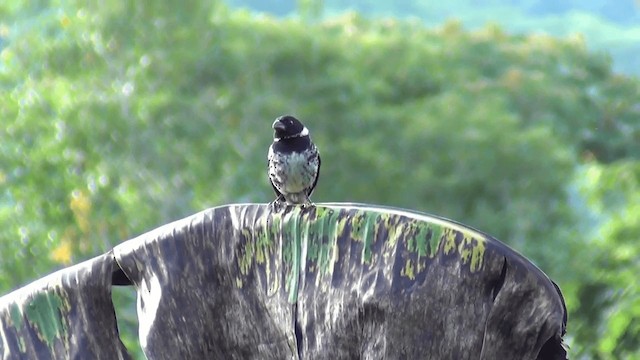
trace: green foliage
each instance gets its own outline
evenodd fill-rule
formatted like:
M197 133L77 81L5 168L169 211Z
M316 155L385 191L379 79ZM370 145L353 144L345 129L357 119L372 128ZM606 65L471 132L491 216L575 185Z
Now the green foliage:
M583 1L529 0L450 0L445 2L413 0L405 1L351 0L304 1L282 0L266 2L257 0L226 0L233 7L248 7L255 11L266 12L280 16L307 13L305 6L294 6L298 4L315 4L315 13L338 14L347 11L355 11L375 17L418 18L430 26L439 26L442 22L452 19L459 19L467 28L478 29L489 23L498 23L512 33L545 33L561 37L580 35L585 37L588 41L590 48L610 53L615 62L616 70L636 75L640 74L640 61L637 55L640 50L640 28L637 23L640 18L640 8L635 0L606 1L602 0Z
M590 341L594 351L600 358L632 358L640 352L637 340L640 336L640 293L636 276L640 271L640 248L638 244L638 234L640 234L640 161L621 161L610 165L588 164L581 169L582 178L580 186L592 215L600 223L594 230L589 245L597 249L590 261L590 266L600 271L588 273L581 285L581 294L576 311L587 315L576 319L576 336Z
M266 150L271 140L270 122L279 114L294 113L308 124L323 156L323 169L314 201L354 201L393 205L446 216L494 234L531 258L561 285L570 310L569 330L573 354L609 359L638 353L638 289L630 279L636 272L637 206L637 164L640 157L639 82L613 73L607 56L590 53L581 39L558 40L547 36L510 36L494 25L468 33L455 20L430 31L417 21L367 20L353 14L312 24L293 19L280 20L230 10L220 3L193 0L179 5L160 3L12 2L0 5L0 28L0 166L0 289L5 292L58 268L104 251L130 237L209 206L237 202L267 202L274 196L266 179ZM623 189L617 186L621 173L629 179ZM126 311L126 326L132 326L131 308ZM602 176L585 176L597 170Z
M636 55L640 49L640 28L637 23L640 18L640 8L630 0L622 0L614 2L586 1L564 1L560 2L552 0L530 1L486 1L454 0L446 2L404 1L400 2L363 0L355 1L331 0L326 2L327 12L341 12L351 8L375 16L418 17L427 24L437 25L448 19L459 19L469 28L476 29L484 26L488 23L498 23L510 32L517 33L545 33L560 37L574 36L578 34L587 38L590 48L609 52L615 61L616 70L639 75L640 63Z

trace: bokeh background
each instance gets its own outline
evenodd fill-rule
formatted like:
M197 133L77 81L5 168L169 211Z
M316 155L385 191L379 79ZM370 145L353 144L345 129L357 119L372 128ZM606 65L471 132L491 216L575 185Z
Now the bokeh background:
M509 0L393 1L236 0L132 1L14 0L0 2L0 294L5 294L48 273L105 252L122 241L208 207L230 203L271 201L274 197L266 179L266 153L272 137L272 119L287 112L305 121L322 153L322 175L313 200L317 202L363 202L409 208L451 218L494 235L528 257L561 286L569 311L568 336L572 359L640 359L640 79L640 5L632 0L606 1ZM131 288L113 290L125 345L142 360L136 337L135 297Z

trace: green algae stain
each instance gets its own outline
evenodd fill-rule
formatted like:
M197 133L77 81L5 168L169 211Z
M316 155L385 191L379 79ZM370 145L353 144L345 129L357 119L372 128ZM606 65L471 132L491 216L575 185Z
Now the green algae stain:
M417 252L417 245L415 235L413 231L413 225L411 222L407 222L404 226L404 232L405 236L406 248L409 252Z
M350 220L351 229L351 233L350 235L353 240L359 242L363 242L364 240L362 236L363 227L365 214L363 211L356 211L353 215Z
M378 215L370 212L366 212L364 218L363 224L361 226L361 236L363 240L363 247L362 262L366 264L372 263L373 255L373 244L375 237L374 225L376 221L377 216Z
M310 272L316 272L319 274L328 273L332 267L330 263L331 259L329 255L334 245L331 240L334 235L328 223L329 215L321 218L316 218L315 221L310 221L303 227L304 231L302 233L307 241L302 243L306 246L306 259L309 263L306 268ZM317 277L316 280L317 282L320 277Z
M278 213L272 213L271 219L270 217L271 221L269 224L269 215L265 216L264 220L265 224L265 237L261 241L267 242L274 241L277 239L281 232L281 226L283 221L282 214Z
M392 219L396 217L388 214L381 214L381 218L383 222L384 226L388 232L388 237L387 242L389 246L393 247L397 246L398 241L403 237L405 229L405 223L399 222L395 224Z
M276 237L280 234L280 226L282 222L282 215L278 213L264 212L254 221L247 224L243 221L243 227L239 229L241 236L245 240L238 252L236 261L238 266L240 278L236 279L236 286L241 288L244 283L242 277L246 277L255 265L263 265L270 289L274 285L277 287L277 279L272 273L273 257ZM240 212L239 216L243 219L248 221L246 208ZM276 284L271 284L274 280Z
M287 232L288 238L291 242L290 247L290 257L291 270L287 280L286 289L288 292L288 301L293 304L297 301L298 295L301 266L301 240L299 228L300 228L299 223L300 218L299 211L293 211L287 219L285 228Z
M276 240L281 236L280 229L282 222L282 213L278 213L269 211L264 211L252 226L245 228L242 232L247 240L247 243L238 258L238 264L242 274L246 276L251 268L251 261L255 261L255 264L263 266L265 274L267 286L267 296L274 296L280 287L280 279L279 275L280 263L276 256ZM244 285L243 279L236 279L236 286L240 288ZM245 229L249 232L253 236L245 234ZM253 253L253 259L248 255ZM246 271L244 274L242 268Z
M321 254L322 261L320 263L320 269L324 274L329 275L333 274L335 264L338 260L339 253L338 252L338 241L340 237L339 229L341 226L343 231L346 223L345 217L341 217L340 212L332 209L330 209L323 213L320 219L322 223L322 237L326 236L327 242L323 246Z
M270 232L268 228L268 217L265 212L256 222L251 230L253 234L253 239L256 244L256 262L259 264L263 264L267 261L269 252L270 245L273 243L272 239L269 235Z
M66 331L63 319L63 313L65 313L63 306L63 300L58 294L52 292L43 292L36 294L30 302L26 305L25 314L26 318L38 332L38 336L51 348L55 339L63 337Z
M341 238L348 234L346 232L346 226L349 220L349 216L340 216L337 222L335 238L336 240Z
M432 234L431 227L434 225L415 219L407 219L404 221L398 222L396 226L400 227L401 234L403 234L407 251L415 255L416 259L407 259L403 268L400 274L414 281L417 275L426 269L429 255L430 257L428 243Z
M18 305L14 303L10 307L10 315L13 325L16 330L21 329L24 323L23 315L21 309ZM26 351L25 341L24 337L20 336L19 339L19 348L22 353Z
M407 277L408 278L412 280L415 280L416 276L416 270L411 260L407 260L404 267L402 268L401 272L401 276Z
M324 236L325 234L327 237L329 242L333 242L336 236L337 230L337 224L339 217L339 212L334 210L329 210L322 216Z
M12 304L10 308L10 316L15 328L21 328L23 324L23 320L22 313L19 306L16 304Z
M332 233L336 227L329 227L329 221L334 218L335 213L324 211L321 218L316 211L316 217L307 222L302 225L301 233L303 238L301 249L304 263L302 264L301 269L305 269L309 274L315 274L313 278L316 287L323 283L324 275L333 271L332 257L330 255L334 245L332 239L336 235Z
M241 253L238 258L238 264L241 274L245 276L247 275L252 267L255 256L255 244L249 241L245 243Z
M486 240L482 238L475 238L469 235L466 235L459 246L459 251L461 259L464 264L468 264L471 272L476 272L482 270L482 269L486 247Z
M325 274L330 274L333 268L332 264L333 256L332 258L333 252L332 250L334 246L330 243L326 243L320 247L319 260L318 262L319 266L319 271L324 271Z
M351 218L350 222L351 228L350 238L354 241L363 243L363 248L361 256L361 263L370 263L372 259L372 247L375 233L374 226L377 217L377 213L375 213L368 211L357 210Z
M429 233L431 225L423 222L415 222L416 230L414 238L416 243L417 252L419 257L423 257L428 255L428 249L427 245Z
M260 232L262 236L257 237L256 254L257 262L261 256L264 256L264 266L267 285L267 296L274 296L280 287L280 278L279 274L280 264L276 257L276 233L279 233L279 229L281 221L281 215L268 212L264 212L262 216L257 223L257 227L262 230Z
M320 243L319 238L315 237L307 231L303 233L305 241L303 244L306 244L307 256L307 261L313 262L317 265L320 260L322 248L322 244ZM316 272L316 266L309 267L309 271Z
M457 232L451 229L445 228L444 231L444 242L443 251L445 255L449 255L450 254L457 250L455 240Z
M301 223L300 224L301 232L300 230L301 241L300 239L301 247L301 269L309 269L308 264L314 262L317 257L317 243L314 238L315 237L310 236L310 227L311 225L306 216L300 218ZM316 271L312 268L311 268L310 272Z
M471 261L470 268L472 272L476 272L482 270L483 266L485 250L486 250L486 244L484 241L480 241L482 242L479 242L477 247L474 248L474 251L472 255Z
M267 259L267 255L269 251L267 247L262 244L257 243L256 245L255 254L255 259L256 263L261 265L265 264L265 263Z
M333 211L333 209L323 206L317 206L315 210L316 219L321 218L323 218L327 212Z
M444 227L437 225L430 226L431 234L428 240L430 252L429 255L431 258L435 257L438 251L439 247L444 231Z

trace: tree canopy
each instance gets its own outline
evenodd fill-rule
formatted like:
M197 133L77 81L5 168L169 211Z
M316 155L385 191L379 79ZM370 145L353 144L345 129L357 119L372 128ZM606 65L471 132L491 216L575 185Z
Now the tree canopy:
M640 303L637 283L640 224L640 104L640 81L614 73L607 55L591 52L580 37L559 39L541 35L511 35L494 24L469 32L456 20L431 29L416 20L370 20L353 13L316 22L292 18L280 19L228 9L223 3L192 0L180 3L148 2L13 1L0 4L0 167L0 287L5 293L57 268L86 259L140 233L209 206L240 202L266 202L273 199L266 177L266 150L271 140L271 123L276 116L291 112L306 123L322 154L323 168L314 201L355 201L409 208L448 217L486 231L522 252L559 283L566 297L569 311L568 338L572 354L604 359L625 357L640 353Z

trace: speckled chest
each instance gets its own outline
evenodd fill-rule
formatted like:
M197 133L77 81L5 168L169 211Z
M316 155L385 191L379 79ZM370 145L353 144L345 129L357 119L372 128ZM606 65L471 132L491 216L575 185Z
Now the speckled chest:
M319 162L317 149L311 142L308 148L298 151L278 151L279 149L273 145L270 147L268 156L269 164L269 177L274 186L283 194L289 194L305 192L309 190L313 184L317 175Z

